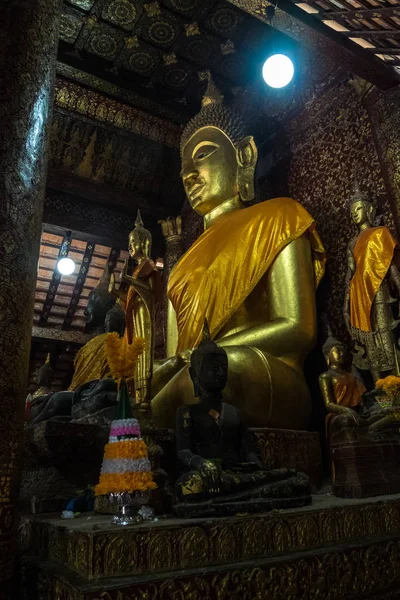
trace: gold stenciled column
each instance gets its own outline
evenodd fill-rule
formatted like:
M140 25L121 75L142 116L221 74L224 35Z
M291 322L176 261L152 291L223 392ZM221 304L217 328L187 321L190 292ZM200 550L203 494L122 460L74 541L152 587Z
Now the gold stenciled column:
M60 9L60 0L9 0L1 3L0 16L0 96L0 283L0 545L0 580L3 597L8 597L8 588L13 572L13 556L15 536L14 515L20 465L24 407L27 385L35 284L36 280L46 174L48 127L53 96Z
M368 112L371 124L374 139L388 196L394 216L397 233L400 238L400 112L400 85L386 91L382 91L357 77L356 88L362 97L362 101Z
M175 218L170 217L166 220L159 221L161 226L163 235L166 241L166 249L164 265L164 286L166 291L169 276L175 264L183 254L182 235L182 219L180 215ZM166 330L166 356L170 357L175 355L177 343L177 330L174 335L171 334L171 321L176 329L176 319L171 319L172 313L174 309L166 297L166 304L165 308L166 318L165 326Z

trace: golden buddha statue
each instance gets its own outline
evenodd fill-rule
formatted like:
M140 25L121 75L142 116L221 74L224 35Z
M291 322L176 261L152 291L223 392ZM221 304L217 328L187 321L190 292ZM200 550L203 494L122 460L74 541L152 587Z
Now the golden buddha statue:
M145 349L137 362L135 378L135 392L136 402L144 407L149 405L154 356L155 334L155 317L157 304L161 289L161 274L150 257L152 238L150 231L144 228L143 221L138 210L135 226L129 236L129 257L121 274L121 283L119 293L120 303L125 307L126 319L125 334L130 345L134 337L141 337L145 339Z
M320 388L327 412L326 427L328 444L339 440L346 439L346 435L352 437L352 430L360 423L357 413L358 407L362 406L363 395L366 391L364 384L346 369L346 349L342 343L330 336L325 343L322 349L328 366L328 371L320 375L319 382Z
M389 374L399 374L398 363L398 349L396 329L400 321L396 318L398 314L398 304L400 296L400 277L397 265L397 243L387 228L382 226L374 227L375 205L359 188L356 182L350 202L350 212L352 220L359 230L358 235L351 240L348 246L348 268L344 309L345 322L354 344L354 356L353 363L357 368L370 372L374 381Z
M324 272L325 253L313 219L301 205L289 198L278 198L246 207L254 198L254 174L257 161L257 150L253 137L245 135L242 119L223 104L223 98L210 79L200 112L185 128L181 141L182 178L188 199L193 209L204 218L205 231L177 263L170 274L167 294L175 312L175 325L169 320L168 338L173 339L177 332L176 355L157 367L153 377L151 406L154 419L160 427L174 427L176 410L181 404L196 404L188 366L191 352L201 341L204 319L208 320L212 339L227 351L229 365L227 385L224 392L224 402L232 404L240 410L247 425L289 428L304 428L307 424L311 409L310 395L303 373L303 360L315 343L316 328L315 290Z

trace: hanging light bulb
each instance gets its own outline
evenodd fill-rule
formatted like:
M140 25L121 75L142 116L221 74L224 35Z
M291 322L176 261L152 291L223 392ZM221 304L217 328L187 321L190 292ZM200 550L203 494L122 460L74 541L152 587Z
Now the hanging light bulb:
M294 65L290 58L286 55L277 53L269 57L265 62L263 66L262 72L264 80L270 87L277 88L282 88L289 84L293 77L294 73Z
M75 270L76 265L74 261L70 258L68 257L64 257L59 260L57 264L57 270L63 275L71 275Z
M266 60L263 66L262 73L264 81L271 87L276 88L282 88L289 84L293 77L294 73L294 66L292 60L285 54L274 51ZM272 22L275 15L275 11L276 7L272 5L268 5L266 12L266 16L270 23L270 27L272 28ZM272 36L272 44L274 47L274 39Z

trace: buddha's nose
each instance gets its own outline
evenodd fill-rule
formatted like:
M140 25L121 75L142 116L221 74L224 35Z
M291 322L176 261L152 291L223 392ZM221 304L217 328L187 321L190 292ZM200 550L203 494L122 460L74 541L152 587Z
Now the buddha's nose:
M190 188L194 183L198 177L200 173L196 170L189 170L187 171L182 173L182 177L185 187Z

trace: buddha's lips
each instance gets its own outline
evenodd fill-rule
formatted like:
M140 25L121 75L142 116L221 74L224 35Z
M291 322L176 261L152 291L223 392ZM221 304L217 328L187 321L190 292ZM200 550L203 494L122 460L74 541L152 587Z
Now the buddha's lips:
M188 194L190 198L192 198L196 195L197 195L199 191L203 189L205 185L205 182L197 182L191 186L188 190Z

